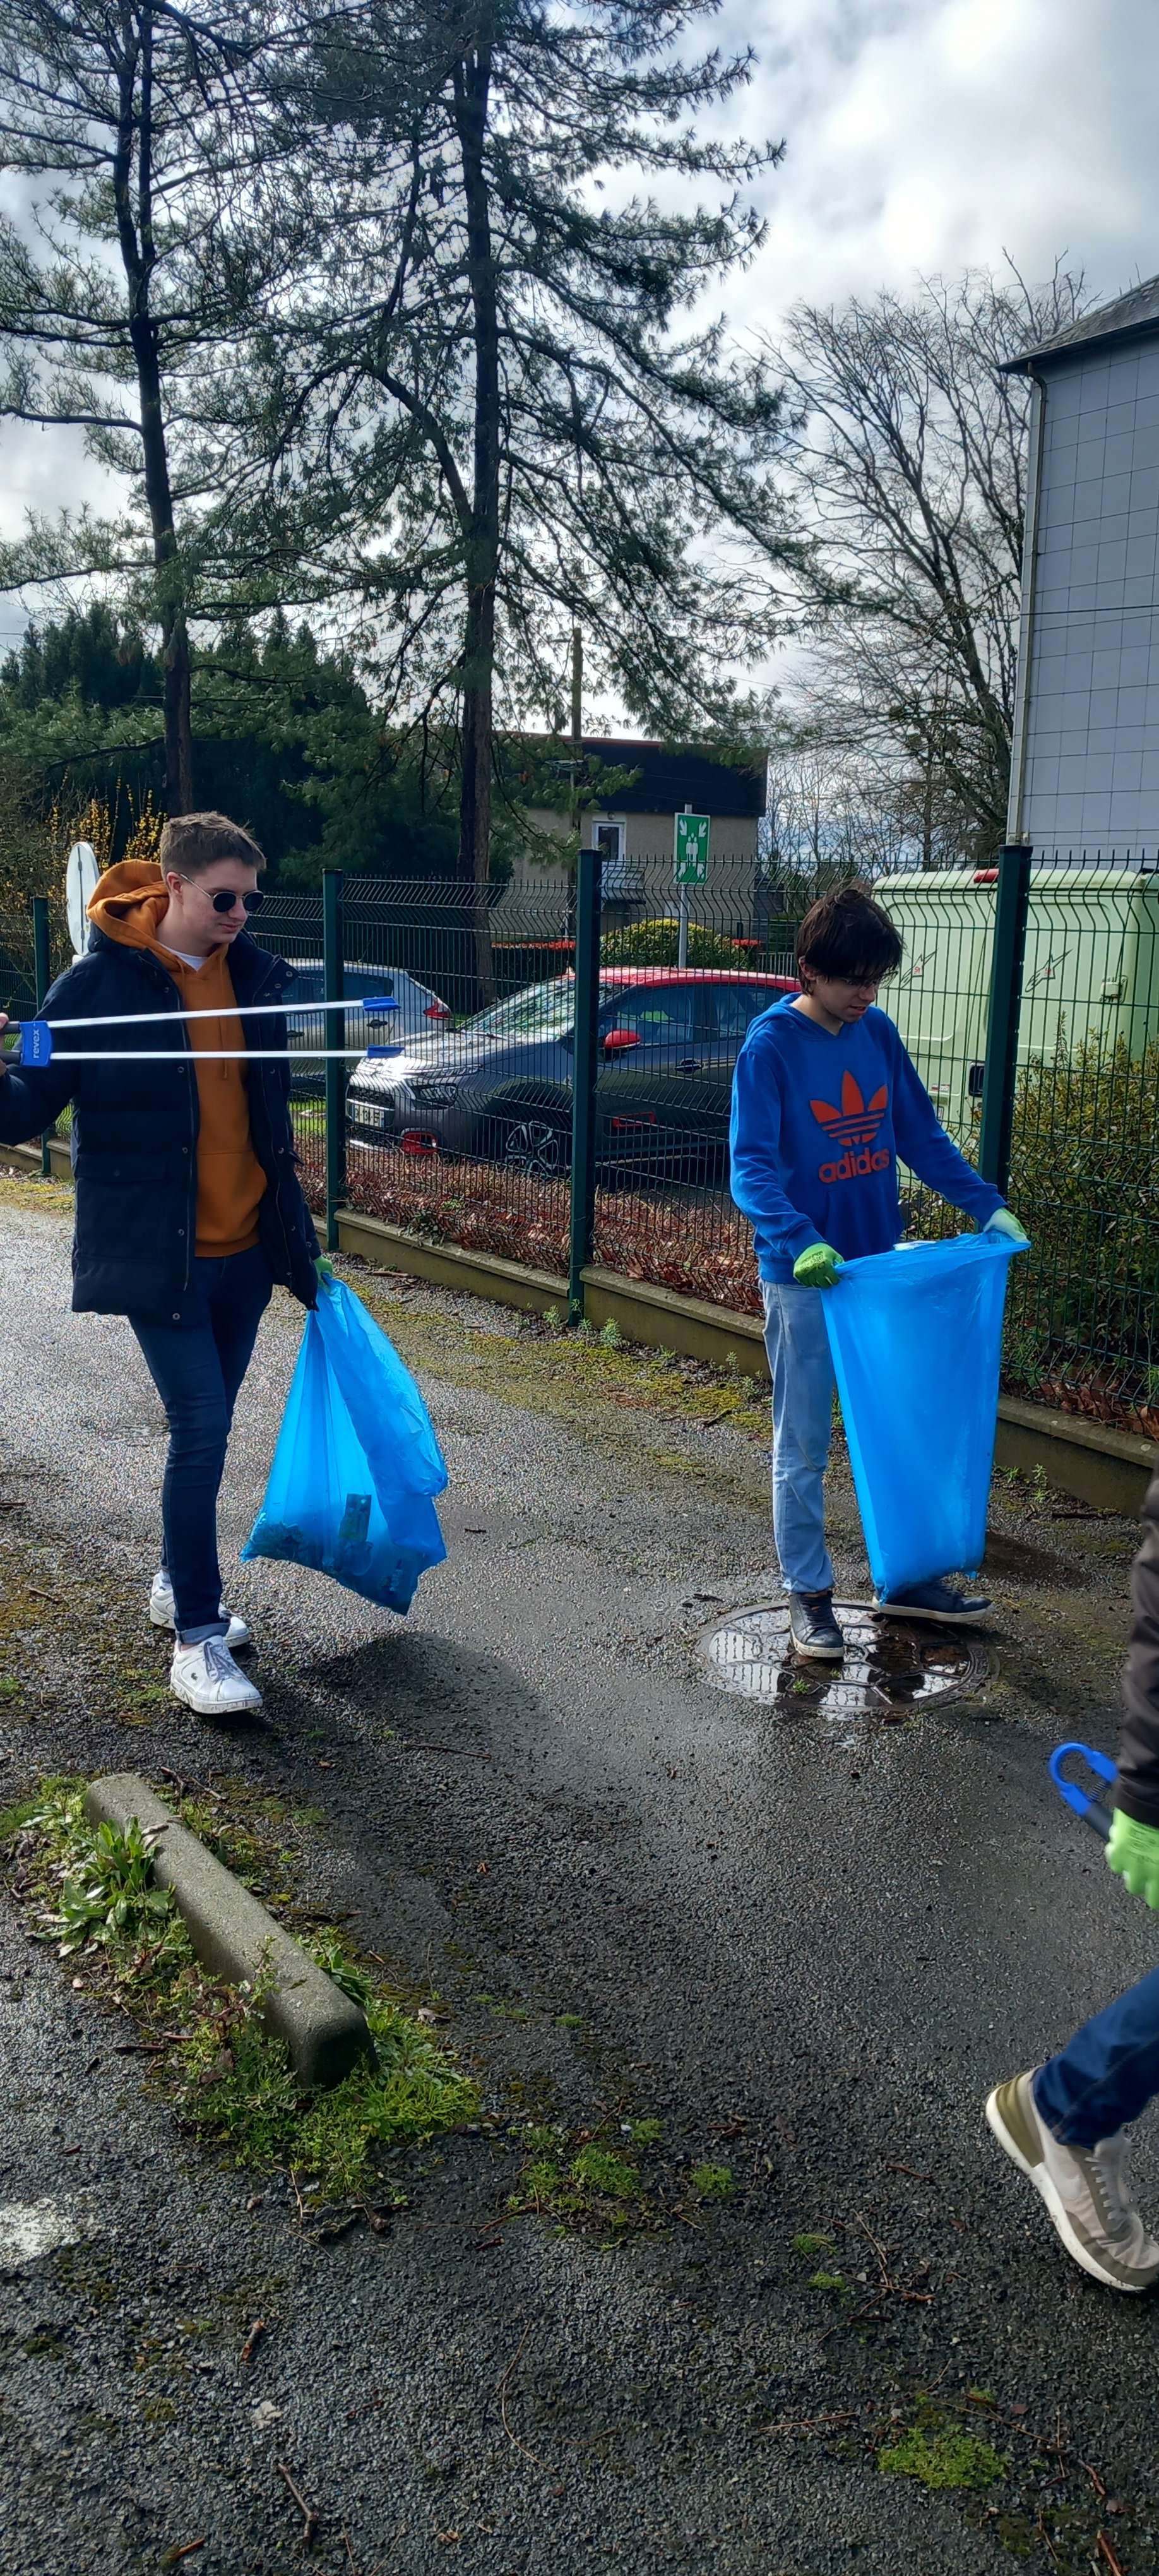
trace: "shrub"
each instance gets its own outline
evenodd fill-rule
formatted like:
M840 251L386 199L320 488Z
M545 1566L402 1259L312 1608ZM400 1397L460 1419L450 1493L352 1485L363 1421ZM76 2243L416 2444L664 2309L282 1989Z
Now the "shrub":
M676 916L641 921L605 934L601 940L601 958L605 964L674 966L679 960L679 922ZM744 969L754 962L747 947L708 927L689 922L687 956L690 967Z
M1018 1071L1013 1112L1009 1200L1032 1237L1033 1252L1013 1265L1006 1320L1004 1378L1010 1389L1159 1437L1159 1037L1134 1057L1124 1039L1106 1047L1091 1039L1070 1050L1062 1032L1054 1055L1029 1062ZM958 1212L923 1192L913 1211L918 1232L941 1238L961 1230Z

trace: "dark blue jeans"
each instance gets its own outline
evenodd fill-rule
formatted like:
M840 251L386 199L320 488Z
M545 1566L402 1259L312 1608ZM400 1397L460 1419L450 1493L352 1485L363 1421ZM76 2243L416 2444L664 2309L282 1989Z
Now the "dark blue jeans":
M1066 2048L1040 2068L1034 2082L1034 2099L1042 2119L1060 2141L1089 2149L1137 2117L1159 2090L1159 1971L1158 1967L1076 2032Z
M222 1589L217 1547L217 1502L235 1401L252 1355L260 1320L272 1294L272 1276L265 1252L259 1247L222 1259L197 1258L186 1314L180 1324L162 1324L135 1317L129 1319L165 1408L170 1436L162 1494L163 1562L174 1588L177 1636L188 1645L228 1632L220 1613Z

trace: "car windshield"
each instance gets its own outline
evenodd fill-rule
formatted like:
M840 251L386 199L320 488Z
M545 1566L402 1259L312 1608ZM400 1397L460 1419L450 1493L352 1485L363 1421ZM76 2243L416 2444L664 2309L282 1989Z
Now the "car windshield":
M574 978L569 974L528 988L472 1018L459 1033L461 1037L506 1040L519 1037L558 1038L572 1033L575 1004ZM600 1002L609 998L611 987L601 987Z

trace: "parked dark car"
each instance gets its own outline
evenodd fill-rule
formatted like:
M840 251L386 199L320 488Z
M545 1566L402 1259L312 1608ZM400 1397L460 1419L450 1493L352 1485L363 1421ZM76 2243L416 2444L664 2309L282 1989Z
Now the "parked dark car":
M290 960L291 974L284 992L292 1066L291 1087L295 1093L320 1094L324 1089L324 1068L319 1051L328 1047L354 1049L375 1042L393 1042L425 1034L427 1026L451 1020L449 1006L405 970L358 962L346 965L344 972L345 1009L308 1009L302 1006L323 1003L326 988L324 964L320 956ZM367 1011L366 1002L378 998L389 1006L381 1011Z
M526 989L458 1027L427 1036L384 1058L365 1058L352 1075L348 1093L349 1134L360 1143L396 1141L412 1152L480 1156L552 1177L568 1169L571 1147L574 980L570 973ZM726 1147L733 1066L747 1027L783 993L799 989L789 976L735 970L625 966L604 968L600 983L597 1096L597 1159L602 1167L635 1164L704 1178L721 1168Z

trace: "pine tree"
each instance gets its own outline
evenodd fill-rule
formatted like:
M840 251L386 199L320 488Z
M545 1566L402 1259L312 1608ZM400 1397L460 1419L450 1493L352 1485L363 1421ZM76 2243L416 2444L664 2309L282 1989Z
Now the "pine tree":
M30 222L0 221L0 331L9 361L0 385L0 417L83 430L89 455L128 485L128 508L119 520L66 508L56 520L32 520L23 541L0 551L2 586L66 585L87 574L112 578L161 631L167 800L170 812L188 811L194 799L190 715L191 497L182 505L173 462L174 425L191 375L202 370L235 326L237 283L210 252L220 237L219 213L246 146L256 25L241 6L210 0L192 17L158 0L0 0L0 167L25 177Z
M203 481L224 475L236 544L247 490L252 564L273 553L349 609L377 654L383 705L424 726L442 717L459 727L461 873L481 888L487 878L495 726L553 716L561 698L572 622L583 625L588 672L657 732L702 732L727 716L734 668L768 649L780 569L791 551L771 472L780 434L780 402L708 310L708 299L755 255L765 236L748 197L782 147L735 137L753 57L692 54L710 0L450 0L377 0L342 11L303 0L293 77L279 76L299 155L295 196L281 211L299 246L293 302L245 345L228 389L215 383L203 412Z

